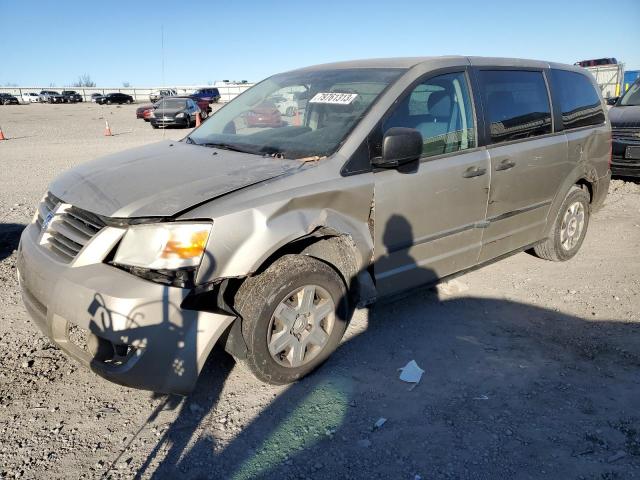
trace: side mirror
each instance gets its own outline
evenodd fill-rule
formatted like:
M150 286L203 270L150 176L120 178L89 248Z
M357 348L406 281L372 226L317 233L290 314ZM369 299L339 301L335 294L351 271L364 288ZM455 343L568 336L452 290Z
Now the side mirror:
M611 97L606 100L607 105L608 105L612 106L616 104L619 98L620 97Z
M382 156L373 160L373 165L382 168L394 168L418 160L422 154L423 140L421 133L416 129L400 127L393 127L388 130L384 137L382 147Z

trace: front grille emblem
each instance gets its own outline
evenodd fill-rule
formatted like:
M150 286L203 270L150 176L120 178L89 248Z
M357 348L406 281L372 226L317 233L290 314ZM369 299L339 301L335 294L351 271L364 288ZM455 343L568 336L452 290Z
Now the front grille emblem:
M50 223L54 216L54 212L49 212L43 220L42 226L41 228L43 232L46 231Z

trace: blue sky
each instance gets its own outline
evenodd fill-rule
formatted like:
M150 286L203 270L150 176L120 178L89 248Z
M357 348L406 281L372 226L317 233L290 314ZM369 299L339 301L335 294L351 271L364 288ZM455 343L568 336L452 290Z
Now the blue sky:
M252 0L215 2L187 1L112 0L103 2L68 0L53 2L42 0L0 0L0 47L0 84L13 83L38 86L53 84L59 87L70 84L86 72L101 86L120 86L125 81L134 86L153 86L163 84L200 84L223 79L256 81L277 72L312 64L358 58L449 54L522 57L572 63L581 59L613 56L626 63L628 69L640 69L640 0L524 1L520 0L388 1L305 1ZM162 71L161 26L164 26L164 77Z

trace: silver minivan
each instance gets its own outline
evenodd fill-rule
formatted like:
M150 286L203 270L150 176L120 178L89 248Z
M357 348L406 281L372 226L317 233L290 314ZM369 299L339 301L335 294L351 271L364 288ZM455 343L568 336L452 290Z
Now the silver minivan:
M610 178L611 132L603 102L592 76L580 67L516 59L462 57L432 57L366 60L315 66L272 76L238 96L181 141L165 141L84 163L54 180L21 238L18 254L18 270L25 305L38 326L56 345L103 377L120 384L162 392L189 393L213 347L218 343L263 381L279 384L295 381L319 366L337 348L354 308L412 288L428 285L526 249L547 260L562 261L573 258L584 240L591 213L604 202ZM293 99L292 110L283 116L275 104L282 98Z

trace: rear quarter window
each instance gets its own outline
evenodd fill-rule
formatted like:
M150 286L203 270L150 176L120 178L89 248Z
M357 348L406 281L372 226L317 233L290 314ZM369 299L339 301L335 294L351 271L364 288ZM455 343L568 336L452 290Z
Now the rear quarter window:
M481 89L489 130L490 142L494 144L552 133L551 112L547 88L542 72L534 71L508 70L483 70L479 72L481 85Z
M559 104L561 112L563 127L569 129L593 125L599 125L605 123L605 118L601 103L599 96L592 83L586 76L576 72L552 69L551 73L553 93Z

